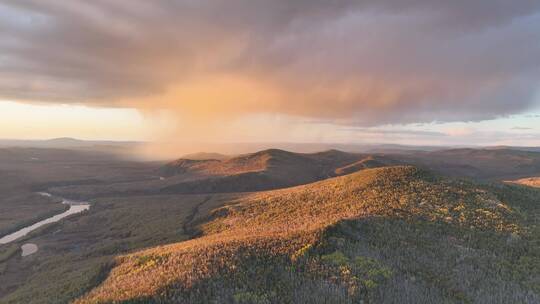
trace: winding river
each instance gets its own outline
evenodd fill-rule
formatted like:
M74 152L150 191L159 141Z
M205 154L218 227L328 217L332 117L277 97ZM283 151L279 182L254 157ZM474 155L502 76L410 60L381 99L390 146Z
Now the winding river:
M12 242L45 225L56 222L68 216L75 214L80 213L90 208L90 204L88 202L72 201L74 200L63 199L62 203L71 206L68 210L62 213L53 216L23 228L13 233L7 235L0 238L0 245L5 244ZM50 197L52 194L41 192L38 194L45 196Z

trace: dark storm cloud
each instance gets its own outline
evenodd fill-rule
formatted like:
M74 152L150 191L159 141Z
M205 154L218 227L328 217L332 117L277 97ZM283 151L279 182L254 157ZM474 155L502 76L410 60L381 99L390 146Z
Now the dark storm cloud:
M210 108L230 115L269 112L303 116L315 119L338 119L361 125L433 121L480 120L522 111L534 105L540 77L540 1L474 0L331 1L315 0L285 1L240 0L130 1L104 1L17 0L0 2L0 98L44 102L71 102L114 106L127 104L143 108L170 107L181 113L203 116L201 108Z

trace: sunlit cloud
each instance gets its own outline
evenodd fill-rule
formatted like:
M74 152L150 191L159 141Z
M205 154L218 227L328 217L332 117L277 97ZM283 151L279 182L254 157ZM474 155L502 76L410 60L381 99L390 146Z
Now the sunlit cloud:
M152 138L195 140L268 140L282 137L285 131L289 140L357 140L360 133L364 139L375 135L368 128L419 123L479 122L527 112L538 105L537 91L540 86L540 1L528 0L510 3L502 0L448 1L439 0L371 1L274 1L212 0L190 1L99 1L21 0L0 3L0 98L22 102L136 109L149 121L163 121L149 132ZM445 130L410 130L408 126L402 130L376 134L394 138L441 137L467 138L478 130L449 127ZM305 120L331 122L322 126L304 125ZM268 117L283 117L279 121L268 127ZM343 125L359 130L343 130Z

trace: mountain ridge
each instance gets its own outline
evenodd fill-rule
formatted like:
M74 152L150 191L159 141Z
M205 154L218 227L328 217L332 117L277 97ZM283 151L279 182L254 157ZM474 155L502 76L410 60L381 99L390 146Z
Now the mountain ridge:
M501 303L524 300L534 301L540 298L529 292L532 282L506 277L521 263L536 258L526 253L516 262L509 250L535 236L528 233L524 216L494 194L471 183L443 179L426 171L407 166L370 169L297 187L256 193L234 200L215 210L207 217L198 221L201 237L184 242L152 248L120 257L106 280L75 303L108 303L125 301L151 303L173 302L182 303L310 303L316 299L333 303L398 301L406 295L412 302L428 298L437 302L485 302ZM474 279L466 270L455 273L456 255L463 259L461 269L483 264L482 259L489 259L489 263L506 266L481 268L482 279L475 282L488 290L505 289L512 283L512 293L479 294L461 282ZM532 269L520 268L526 278L536 278ZM425 245L437 255L438 259L429 258ZM483 242L489 234L490 243ZM429 282L447 282L433 285Z

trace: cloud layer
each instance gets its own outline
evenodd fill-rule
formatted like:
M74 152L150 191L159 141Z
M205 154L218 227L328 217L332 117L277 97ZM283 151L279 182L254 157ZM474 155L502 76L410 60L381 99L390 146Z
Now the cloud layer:
M37 102L76 103L105 106L133 106L146 110L169 108L185 120L265 113L276 113L362 126L413 122L481 120L519 112L534 106L540 75L540 4L537 0L508 1L504 0L356 0L329 1L323 0L219 0L149 1L20 0L0 2L0 98Z

